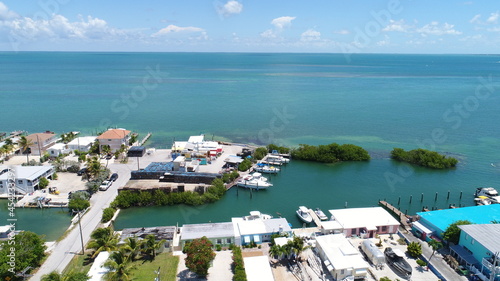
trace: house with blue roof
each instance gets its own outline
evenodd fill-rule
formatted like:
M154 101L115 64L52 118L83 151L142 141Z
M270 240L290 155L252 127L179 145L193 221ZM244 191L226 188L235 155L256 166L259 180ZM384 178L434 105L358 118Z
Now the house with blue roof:
M500 221L500 204L491 204L493 205L488 205L465 207L453 209L448 209L425 212L418 212L417 214L419 217L418 223L430 231L434 237L442 239L442 233L447 229L449 225L459 220L466 220L476 224L491 224L492 221Z

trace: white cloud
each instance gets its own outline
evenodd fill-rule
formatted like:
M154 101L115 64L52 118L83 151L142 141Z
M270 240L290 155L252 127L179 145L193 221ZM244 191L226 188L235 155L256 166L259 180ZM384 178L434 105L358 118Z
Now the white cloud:
M126 32L122 30L112 28L108 26L107 22L101 19L89 16L85 19L80 16L80 21L74 22L70 22L68 19L61 15L53 15L49 20L40 19L36 20L28 17L21 17L6 21L1 22L0 28L5 29L13 37L27 41L38 39L66 39L70 38L83 39L108 39L126 36Z
M383 31L388 32L409 32L409 29L412 27L410 26L405 24L405 22L403 19L398 21L392 20L391 18L388 25L382 29Z
M204 29L196 27L190 27L192 26L186 27L182 27L174 25L168 25L168 26L164 28L153 34L152 33L152 37L162 36L163 35L175 33L190 33L199 32L203 33L204 31Z
M301 34L301 38L300 40L304 42L317 41L321 39L321 33L313 29L309 29L307 30Z
M390 44L390 38L386 35L384 35L384 40L381 40L377 42L376 43L377 46L385 46Z
M0 2L0 21L5 20L7 20L19 17L16 13L12 11L2 2Z
M473 23L479 23L479 20L481 16L480 14L477 14L468 22Z
M286 16L281 17L277 18L276 18L271 21L271 24L275 26L278 29L283 29L283 28L291 26L291 22L297 17Z
M277 36L277 34L271 29L269 29L265 31L260 34L261 37L266 38L276 38Z
M487 31L494 32L500 32L500 27L495 27L491 28L488 28Z
M225 4L218 7L217 10L218 13L223 16L229 16L233 14L238 14L242 12L243 10L243 4L237 1L233 0L229 0L229 1L225 3Z
M333 33L338 34L345 35L350 34L350 31L348 30L343 29L343 30L334 31Z
M491 13L490 17L487 19L487 23L491 24L495 24L499 21L498 20L500 14L498 11L494 13Z
M454 25L446 23L445 23L441 25L439 23L435 21L422 27L416 30L419 33L423 36L432 35L459 35L463 33L454 29Z

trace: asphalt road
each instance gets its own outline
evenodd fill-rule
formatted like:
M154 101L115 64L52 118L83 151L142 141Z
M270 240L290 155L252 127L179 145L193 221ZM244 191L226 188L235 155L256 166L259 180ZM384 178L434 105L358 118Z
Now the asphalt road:
M82 217L81 224L83 236L83 242L85 246L90 239L90 234L99 226L103 211L113 201L117 194L118 187L124 186L130 178L130 171L137 168L137 163L132 161L127 164L109 164L108 166L112 172L118 173L119 177L107 191L100 191L93 195L90 201L92 206L89 211ZM74 226L64 239L55 244L53 249L47 259L39 269L29 280L38 281L44 275L56 270L62 272L76 254L80 254L82 250L80 232L78 224Z

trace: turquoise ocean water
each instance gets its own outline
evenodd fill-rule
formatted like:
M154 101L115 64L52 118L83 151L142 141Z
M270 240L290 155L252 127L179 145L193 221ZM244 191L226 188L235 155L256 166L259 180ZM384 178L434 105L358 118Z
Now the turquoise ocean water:
M110 126L122 127L142 133L154 132L148 145L163 148L169 147L174 137L179 140L194 134L204 133L211 138L258 144L271 142L291 146L299 144L355 143L369 150L374 159L368 163L348 163L328 165L294 162L279 175L272 177L274 188L265 192L254 193L251 199L248 191L232 189L222 201L199 208L181 206L125 210L117 222L117 227L164 225L228 220L232 215L243 215L254 209L273 214L280 213L298 227L294 212L298 205L328 209L345 207L372 206L384 198L396 204L401 196L401 208L413 214L423 206L444 208L451 203L471 205L473 189L478 186L497 186L500 173L500 55L403 55L379 54L292 54L193 53L0 53L0 95L2 102L0 131L25 130L31 132L49 130L59 132L77 130L89 135ZM408 173L408 166L391 161L387 155L394 146L409 149L421 147L455 155L462 161L455 170L439 171L416 168ZM47 224L26 223L22 226L42 233L58 229L47 237L57 237L57 232L66 228L59 220L47 219ZM37 210L26 210L26 216L37 214ZM435 192L439 192L438 201L434 201ZM0 219L4 219L5 213L2 207ZM463 199L459 200L459 192L463 190ZM421 192L425 201L420 203ZM451 198L446 200L448 189Z

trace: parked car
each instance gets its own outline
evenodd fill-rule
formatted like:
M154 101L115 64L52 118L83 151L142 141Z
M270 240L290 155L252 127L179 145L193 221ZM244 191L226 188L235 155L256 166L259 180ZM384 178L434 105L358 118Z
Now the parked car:
M78 176L82 176L83 174L87 172L87 168L84 168L80 169L77 173Z
M104 191L105 191L112 185L112 181L105 180L107 181L103 181L99 187L99 190Z
M118 174L116 173L114 173L110 176L109 181L115 182L113 181L116 181L118 178Z

